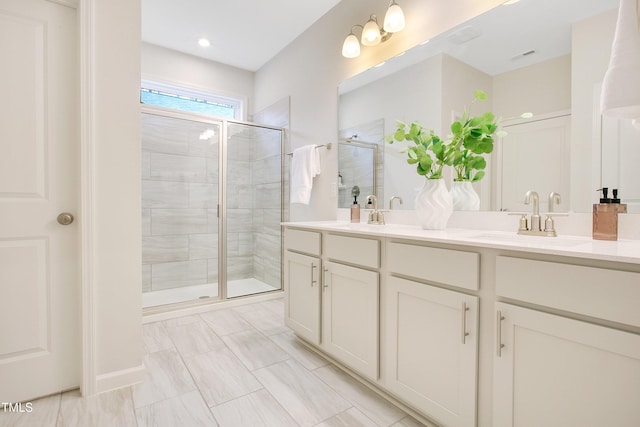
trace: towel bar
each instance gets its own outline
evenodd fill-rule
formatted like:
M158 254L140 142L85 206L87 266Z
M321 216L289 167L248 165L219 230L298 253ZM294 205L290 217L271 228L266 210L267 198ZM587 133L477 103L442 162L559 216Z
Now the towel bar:
M326 147L327 149L331 149L332 145L332 143L328 143L326 144L318 145L314 148L318 149L316 148ZM292 156L293 154L293 152L289 152L291 153L286 153L287 156Z

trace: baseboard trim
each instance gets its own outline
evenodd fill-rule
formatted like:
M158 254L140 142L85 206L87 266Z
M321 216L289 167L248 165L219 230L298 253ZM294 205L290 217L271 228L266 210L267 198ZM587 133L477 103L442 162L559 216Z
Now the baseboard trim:
M99 375L96 378L96 392L100 393L117 389L133 385L144 381L146 369L142 363L141 365L131 368Z

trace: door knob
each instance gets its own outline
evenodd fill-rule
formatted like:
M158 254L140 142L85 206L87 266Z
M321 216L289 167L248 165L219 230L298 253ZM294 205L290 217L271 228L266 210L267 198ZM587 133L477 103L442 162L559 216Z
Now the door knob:
M60 213L57 217L57 222L62 225L69 225L74 221L74 217L71 213L63 212L64 213Z

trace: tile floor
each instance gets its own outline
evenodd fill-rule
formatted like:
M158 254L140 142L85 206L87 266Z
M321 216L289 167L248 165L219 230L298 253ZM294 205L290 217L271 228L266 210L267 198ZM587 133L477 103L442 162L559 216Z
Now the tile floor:
M211 426L233 427L284 426L357 427L362 426L416 427L423 425L390 404L299 343L283 322L283 299L278 299L143 325L145 361L148 379L142 384L82 399L77 391L66 392L34 401L32 412L19 414L0 411L0 427L23 427L163 426L172 427Z

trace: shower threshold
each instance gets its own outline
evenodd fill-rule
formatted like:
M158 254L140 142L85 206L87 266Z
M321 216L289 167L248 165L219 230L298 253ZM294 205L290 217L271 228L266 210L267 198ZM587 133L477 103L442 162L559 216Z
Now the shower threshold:
M210 283L208 284L196 285L169 289L145 292L142 295L142 307L144 308L189 301L201 299L218 297L218 283ZM227 286L227 297L230 298L277 290L279 289L254 278L241 279L228 281Z

